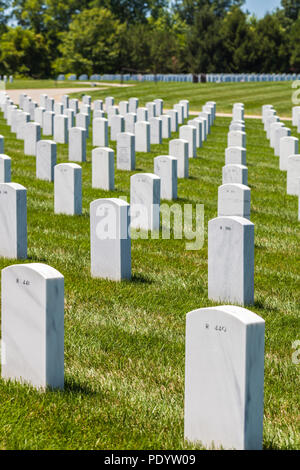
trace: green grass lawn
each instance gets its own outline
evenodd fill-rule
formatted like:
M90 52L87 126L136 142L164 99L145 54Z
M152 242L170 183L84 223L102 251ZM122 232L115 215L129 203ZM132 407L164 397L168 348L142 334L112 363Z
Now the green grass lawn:
M117 102L133 96L138 97L140 101L140 106L158 97L164 100L164 104L165 108L171 107L181 99L188 99L190 102L190 110L198 111L206 101L212 100L217 102L217 112L231 113L233 103L242 101L245 105L246 113L250 115L261 115L261 108L263 104L272 104L277 111L278 115L289 117L291 114L291 109L293 105L291 100L294 89L292 89L292 82L249 83L225 83L221 84L213 83L202 84L184 83L147 83L135 83L134 87L115 88L109 87L105 90L90 92L93 99L99 98L101 99L106 96L114 96ZM78 98L82 94L77 94Z
M181 99L186 99L190 100L190 109L195 111L199 110L206 101L212 100L217 102L217 112L231 113L233 102L244 102L247 114L260 115L262 104L273 104L279 115L289 117L291 116L292 100L292 93L297 90L292 88L292 82L233 83L225 83L221 84L213 83L202 84L184 83L168 83L158 82L155 84L151 82L129 82L130 87L124 87L122 88L105 86L106 90L94 91L92 87L90 93L94 99L109 96L114 96L117 102L136 95L140 100L140 106L158 97L164 99L165 108L171 107ZM53 80L15 80L13 84L8 84L6 88L11 89L71 87L85 87L84 82L62 81L56 82ZM100 87L104 86L101 82L97 82ZM82 93L73 96L81 97Z
M116 191L108 192L91 188L91 138L88 142L88 161L83 164L83 215L71 217L53 214L53 184L35 180L35 157L24 157L22 141L16 141L0 113L0 134L5 135L5 151L12 159L12 181L22 184L28 189L28 262L43 262L59 270L65 277L65 392L38 392L29 387L0 381L0 449L187 449L183 438L184 364L185 324L186 313L193 309L216 305L207 299L207 222L217 216L217 192L222 180L222 169L230 119L218 118L206 143L197 152L197 158L190 160L190 179L178 181L179 203L203 203L205 208L205 240L203 248L198 251L186 251L185 240L132 240L132 282L117 283L90 277L89 203L97 198L129 196L130 172L116 171ZM299 223L297 219L297 197L286 195L286 174L279 171L278 159L270 148L260 120L246 120L249 184L252 190L251 220L255 223L255 305L249 308L266 320L264 445L264 449L300 449L299 418L299 366L292 362L292 343L299 338L300 312L299 285ZM262 101L284 106L290 85L276 83L273 94L266 97L257 84L248 96L252 103L249 107L243 95L238 101L246 102L246 113L252 113L261 106L256 104L258 94ZM199 103L210 98L218 101L222 84L209 87L190 85L182 88L181 98L195 98L191 108L199 108ZM162 145L153 145L149 154L137 153L137 171L153 173L153 157L168 153L168 143L165 139ZM179 97L179 86L143 85L147 99L156 96L175 102ZM117 99L141 94L137 89L113 89ZM58 162L68 161L67 146L58 144ZM228 103L238 99L238 95L232 93L234 86L226 99ZM16 261L0 259L1 269Z

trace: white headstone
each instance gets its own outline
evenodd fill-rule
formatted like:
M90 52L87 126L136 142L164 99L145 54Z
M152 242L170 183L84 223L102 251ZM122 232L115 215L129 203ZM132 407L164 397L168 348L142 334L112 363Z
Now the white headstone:
M295 195L298 196L299 185L298 184L298 179L300 176L300 155L293 155L288 157L287 162L287 194L291 195Z
M155 117L156 117L156 106L154 102L148 102L147 104L146 102L146 107L148 111L148 118L150 121L150 118Z
M139 102L138 98L132 97L130 98L129 99L129 113L137 113L138 105L139 107ZM144 120L146 119L141 119Z
M192 126L196 128L196 148L201 148L202 146L202 122L198 119L193 119L188 121L188 125Z
M79 165L72 163L63 163L55 166L54 173L54 211L56 214L79 215L82 213L82 170Z
M165 139L170 139L171 137L171 117L168 115L163 115L161 116L162 124L162 138Z
M68 117L64 115L58 114L57 113L54 117L54 132L53 137L55 142L59 143L64 144L68 143Z
M46 107L46 111L54 111L54 105L55 101L54 98L51 98L47 97L46 100L46 104L45 102L46 106L44 107Z
M73 109L75 116L79 111L79 103L78 99L70 99L69 102L69 108L72 109Z
M222 184L218 189L218 217L227 216L233 216L244 217L250 220L251 196L251 191L249 187L242 184L232 183Z
M56 142L49 140L40 140L37 144L36 167L36 178L39 179L51 182L54 180L54 168L56 164L57 155Z
M280 156L280 141L282 137L291 136L291 131L289 128L285 127L280 127L275 131L274 148L274 152L276 156Z
M131 216L131 227L144 230L158 231L160 227L160 178L156 175L148 173L140 173L131 176L130 181L130 194Z
M68 120L68 129L71 129L75 124L75 114L73 109L69 108L64 108L64 114L67 116Z
M287 137L282 137L280 140L280 170L287 171L287 160L289 156L298 154L298 150L299 148L298 144L299 142L298 138L289 136Z
M150 152L150 126L149 122L143 121L138 121L135 125L135 150L138 152Z
M86 133L86 138L90 137L89 136L89 118L88 114L80 112L76 116L76 127L82 128L85 129Z
M69 130L69 160L79 162L86 162L86 131L84 128L74 127Z
M245 308L227 305L200 309L189 312L186 319L185 388L185 427L184 436L189 442L200 443L208 449L217 448L243 450L258 450L262 449L263 431L264 387L264 339L265 323L263 319Z
M154 101L156 108L156 116L159 117L163 115L163 100L161 99L155 99Z
M94 108L93 106L94 112L97 111L103 111L103 100L102 100L99 99L94 101Z
M125 115L129 113L129 105L128 101L120 101L119 104L119 111L120 115L124 117Z
M188 141L181 139L174 139L169 141L169 155L177 159L177 172L178 178L189 178L189 166L188 145Z
M228 134L228 147L241 147L246 148L246 133L241 131L230 131Z
M112 141L116 141L117 139L117 135L120 133L124 132L125 128L125 124L124 117L121 115L114 115L111 117L111 121L110 140Z
M128 113L124 116L125 124L125 132L134 134L135 132L135 124L137 121L137 115L134 113Z
M170 115L171 121L171 131L173 132L177 132L178 130L178 111L174 110L169 110L168 113L169 117Z
M14 380L29 384L38 388L44 388L49 387L62 389L64 385L64 277L52 267L34 262L33 264L21 264L10 266L2 270L2 341L4 345L4 352L2 360L2 378Z
M14 259L23 259L27 258L27 189L16 183L0 183L0 256L5 258Z
M106 147L107 147L108 143L108 120L105 118L95 118L97 119L93 119L93 146Z
M117 135L117 168L121 170L127 170L131 171L135 169L135 135L130 133L123 132Z
M284 123L280 122L275 122L270 125L270 146L273 148L275 148L275 133L278 128L283 127L284 127Z
M16 134L16 138L19 139L24 139L24 126L30 121L30 117L29 113L23 112L17 115Z
M52 136L54 132L54 119L55 113L52 111L46 111L44 114L43 130L43 134L46 136Z
M41 137L41 128L39 124L34 122L28 122L24 127L24 153L25 155L36 156L36 146Z
M246 166L238 164L230 164L223 166L222 173L222 181L223 185L229 183L235 183L244 185L248 186L248 169Z
M178 103L174 105L174 110L178 112L178 124L180 125L184 124L184 109L185 109L183 105Z
M105 147L101 147L93 149L92 154L92 187L107 190L114 191L114 152L111 148Z
M210 114L209 114L206 112L200 112L198 116L200 118L201 118L205 119L206 123L206 135L210 134L211 133L211 129Z
M0 183L10 183L11 181L11 158L8 156L4 154L0 154Z
M64 108L63 103L57 102L55 102L54 107L54 113L57 114L64 114Z
M154 157L154 173L159 176L161 181L160 186L160 199L173 200L177 199L177 158L170 156L162 156Z
M180 100L179 103L180 104L184 106L184 117L186 120L189 116L189 101L187 100Z
M228 302L243 305L248 305L253 304L254 300L254 224L245 218L232 216L233 217L218 217L209 221L208 226L208 295L209 299L221 302Z
M137 109L137 121L148 121L148 109L142 107Z
M246 149L241 147L227 147L225 151L225 163L226 165L231 164L238 164L246 166Z
M189 154L189 158L195 158L196 156L196 128L193 126L187 125L185 125L180 127L179 132L179 138L187 141L188 142Z
M114 98L112 97L106 97L105 100L105 105L106 113L110 107L114 106Z
M160 117L153 117L149 119L150 127L150 144L161 144L162 142L162 121Z
M120 199L111 198L109 199L99 199L91 203L90 208L91 264L91 273L92 277L103 278L118 281L131 278L131 240L129 230L130 219L129 212L130 207L128 203Z

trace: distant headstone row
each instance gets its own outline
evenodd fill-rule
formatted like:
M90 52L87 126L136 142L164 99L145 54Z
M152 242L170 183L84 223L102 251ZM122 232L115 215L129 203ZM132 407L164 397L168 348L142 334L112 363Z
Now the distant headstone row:
M300 165L299 142L298 138L291 136L291 129L286 127L279 117L276 111L272 105L264 105L262 108L262 120L267 137L270 142L270 147L274 149L274 155L279 157L279 166L280 170L286 172L286 182L287 194L290 195L298 196L299 200L298 209L298 219L300 222ZM300 106L295 106L292 110L292 125L297 127L298 134L300 131Z
M66 77L65 75L61 74L56 77L58 81L70 80L71 81L77 80L82 81L130 81L128 80L144 82L142 81L153 82L203 82L201 81L218 83L229 82L258 82L289 81L300 80L300 74L253 74L237 74L219 73L217 74L121 74L94 74L89 77L87 74L82 74L78 76L76 74L72 74Z

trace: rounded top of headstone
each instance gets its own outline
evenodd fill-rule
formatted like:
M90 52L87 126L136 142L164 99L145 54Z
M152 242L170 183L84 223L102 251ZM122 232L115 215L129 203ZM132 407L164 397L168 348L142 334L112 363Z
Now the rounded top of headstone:
M187 320L191 319L198 316L202 316L208 320L213 312L218 313L234 318L245 325L252 324L256 324L260 323L264 324L265 322L261 317L249 310L245 308L231 305L225 305L221 306L211 307L196 309L188 313L187 314Z
M73 163L60 163L62 164L55 165L55 169L58 168L77 169L81 169L80 170L82 169L80 165Z
M27 191L27 189L23 186L20 184L11 182L9 183L0 183L0 189L12 190L17 191Z
M95 206L97 206L101 204L110 204L119 207L130 206L127 202L122 199L116 198L98 198L100 199L95 200L90 203L90 210Z
M211 224L228 223L244 226L248 225L250 226L254 226L254 224L249 220L243 217L237 216L220 216L213 219L209 220L208 224L211 225Z
M7 160L11 160L11 158L5 154L0 154L0 159Z
M152 180L160 180L160 177L152 173L138 173L133 175L132 175L130 179L138 179L140 178Z
M32 271L36 273L45 279L55 279L59 278L64 279L64 277L59 271L52 267L48 265L41 263L31 263L29 264L18 264L9 266L3 269L2 272L12 271L12 270L16 272L17 273L27 271Z

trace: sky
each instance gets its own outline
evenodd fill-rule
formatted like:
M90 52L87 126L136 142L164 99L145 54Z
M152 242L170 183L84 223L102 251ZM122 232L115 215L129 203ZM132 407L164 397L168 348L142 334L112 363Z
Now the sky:
M267 11L271 12L275 9L281 5L281 0L246 0L245 4L243 8L245 10L249 10L251 14L252 13L253 13L259 18L263 17L264 15Z

